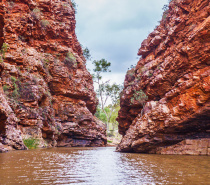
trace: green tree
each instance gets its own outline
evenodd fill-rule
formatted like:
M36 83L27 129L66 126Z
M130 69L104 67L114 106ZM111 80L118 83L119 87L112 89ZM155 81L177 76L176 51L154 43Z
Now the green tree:
M112 114L117 104L119 104L119 100L121 89L122 91L122 86L115 83L114 84L110 84L109 81L103 82L101 73L107 72L111 72L112 71L108 68L111 66L111 63L106 61L105 59L102 59L97 61L95 60L94 59L93 63L95 67L93 70L94 72L93 77L94 81L98 86L97 93L100 103L100 107L101 109L105 115L106 119L105 120L107 125L107 129L109 129L109 125ZM111 105L107 106L108 98L111 102Z
M77 12L77 5L75 1L73 0L71 2L73 7L75 11L76 14Z
M86 60L91 60L91 56L90 51L87 47L83 48L82 46L83 50L83 56L84 56Z

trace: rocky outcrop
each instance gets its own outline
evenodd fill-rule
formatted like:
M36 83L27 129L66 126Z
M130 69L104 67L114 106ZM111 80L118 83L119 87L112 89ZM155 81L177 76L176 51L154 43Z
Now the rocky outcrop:
M106 143L106 130L104 125L97 118L93 116L96 110L97 101L93 86L92 78L86 67L81 47L75 35L75 12L70 0L55 0L57 1L45 0L36 1L28 0L16 0L10 1L2 0L0 3L0 44L1 51L0 64L0 76L1 80L0 87L0 150L5 151L12 148L19 149L25 149L26 147L23 142L24 139L33 138L39 140L39 147L60 146L104 146Z
M116 151L129 152L151 153L168 154L185 154L206 155L210 155L210 4L209 0L172 0L169 6L169 9L164 12L162 20L155 30L142 43L138 53L141 57L136 67L127 72L124 84L124 88L121 100L121 109L118 116L119 126L119 132L124 136Z

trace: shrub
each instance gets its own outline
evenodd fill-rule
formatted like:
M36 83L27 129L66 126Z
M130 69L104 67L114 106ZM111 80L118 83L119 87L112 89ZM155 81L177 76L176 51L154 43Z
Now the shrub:
M9 86L5 85L3 87L4 92L8 91L10 89Z
M168 5L164 5L162 9L164 11L162 17L163 20L165 20L169 12L169 5L167 4ZM168 3L172 2L174 0L169 0Z
M135 69L136 66L135 65L131 65L128 69L128 71L134 69Z
M31 14L31 15L35 20L39 20L41 16L41 12L40 9L36 8L34 9L33 10Z
M42 28L45 28L50 24L48 20L44 20L44 19L40 21L40 24Z
M14 76L11 76L11 79L14 84L17 80Z
M13 76L11 76L11 80L13 83L14 91L13 89L12 96L14 98L18 98L19 96L19 88L17 84L16 83L17 79Z
M84 56L86 60L91 60L91 55L89 49L87 47L83 49L83 56Z
M23 141L25 145L26 145L28 149L36 149L37 148L39 144L39 140L34 138L27 138L29 139L24 139Z
M143 107L146 101L147 99L148 101L148 96L142 91L144 90L139 90L141 91L135 91L132 98L131 99L131 103L134 103L135 99L138 103L142 104Z
M72 61L76 61L76 59L73 53L69 52L68 52L66 56L66 58Z
M73 1L75 0L72 0L72 5L75 11L76 14L77 12L77 4Z
M142 75L149 69L147 67L143 66L141 67L140 68L140 74Z
M19 95L19 89L15 83L14 89L12 93L12 96L15 98L19 97L20 93Z
M15 3L13 1L9 1L11 2L8 2L11 9L12 8L13 8Z
M3 59L0 55L0 63L3 63Z
M153 71L151 70L150 70L148 76L150 79L153 75Z
M6 53L8 49L8 45L5 43L4 42L0 51L2 55L3 58L5 58L5 53Z
M63 9L68 9L70 7L69 3L63 3L62 5Z
M66 64L68 68L70 68L75 67L73 68L77 67L76 59L73 53L69 52L66 54L66 57L64 61L65 65Z

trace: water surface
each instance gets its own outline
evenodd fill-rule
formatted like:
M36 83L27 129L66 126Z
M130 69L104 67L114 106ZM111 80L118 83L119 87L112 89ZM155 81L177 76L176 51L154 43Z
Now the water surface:
M187 156L165 155L157 155L135 154L120 153L114 152L116 148L109 147L105 148L65 148L43 149L24 151L17 151L0 154L0 185L15 184L28 184L32 185L41 184L62 184L103 185L121 185L136 184L140 185L173 184L200 185L200 184L209 185L210 169L210 157L204 156Z

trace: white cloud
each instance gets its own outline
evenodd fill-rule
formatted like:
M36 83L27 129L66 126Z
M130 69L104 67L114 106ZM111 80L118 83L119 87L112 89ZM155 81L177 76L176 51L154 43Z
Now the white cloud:
M86 46L90 49L93 59L100 60L101 58L105 58L112 63L112 73L108 75L117 82L122 83L127 69L132 64L136 64L138 60L136 59L138 50L142 42L158 23L161 18L163 4L167 4L168 0L75 0L76 4L78 5L76 19L77 20L76 31L78 39L82 45ZM87 68L92 68L88 61Z

